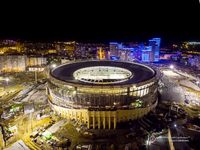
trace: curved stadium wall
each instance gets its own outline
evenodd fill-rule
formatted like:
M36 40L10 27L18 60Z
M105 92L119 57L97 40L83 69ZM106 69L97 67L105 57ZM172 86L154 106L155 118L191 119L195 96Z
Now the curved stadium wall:
M50 73L47 91L49 99L49 103L56 114L68 119L74 119L82 124L86 124L88 128L99 129L115 129L118 122L123 122L140 118L148 113L157 106L157 85L156 72L149 67L141 64L129 62L111 61L83 61L81 62L75 62L59 66L51 71ZM75 72L79 72L78 77L73 73ZM114 79L109 77L115 73ZM87 70L84 72L84 67ZM115 70L108 70L111 68ZM97 80L94 80L96 76Z

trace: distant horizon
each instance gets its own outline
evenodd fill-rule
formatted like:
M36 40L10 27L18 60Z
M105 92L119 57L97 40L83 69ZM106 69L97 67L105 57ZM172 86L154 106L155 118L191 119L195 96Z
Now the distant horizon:
M171 38L170 40L169 38L167 39L160 36L151 36L144 38L145 37L141 38L142 37L137 38L134 36L133 38L125 39L115 38L117 39L106 39L108 38L102 39L94 39L96 38L91 39L87 39L71 38L66 38L62 37L58 38L59 37L46 38L42 37L44 38L39 37L41 38L32 37L30 38L12 37L3 37L5 38L0 37L0 40L11 40L25 42L42 42L46 43L51 42L68 42L73 41L83 43L94 43L105 44L109 44L110 42L127 43L132 43L130 42L137 43L144 43L148 42L149 39L154 38L161 38L161 44L162 46L166 46L175 43L188 42L195 41L200 42L200 38L199 38L177 39Z

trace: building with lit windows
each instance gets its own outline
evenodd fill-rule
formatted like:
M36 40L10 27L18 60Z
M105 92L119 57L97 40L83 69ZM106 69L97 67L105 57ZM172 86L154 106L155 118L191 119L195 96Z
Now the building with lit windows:
M156 72L151 68L142 64L129 62L113 61L100 61L94 60L92 61L88 61L74 62L61 65L51 70L48 83L47 92L49 99L49 103L54 112L63 117L69 119L74 119L80 123L86 125L90 129L116 129L119 122L125 122L129 120L134 120L142 117L155 108L157 104L157 81Z
M113 60L115 60L115 58L118 58L118 60L125 61L129 61L140 60L141 58L141 50L143 46L142 46L138 44L131 45L127 46L127 45L125 46L124 44L115 42L110 42L109 45L109 56L106 58Z
M0 56L0 72L21 72L26 71L26 62L27 56L25 55L4 55Z
M150 39L149 42L149 46L153 47L152 48L152 50L150 54L150 60L148 61L153 62L158 62L159 60L160 55L159 57L160 53L160 45L161 39L159 38L152 38L154 39Z
M27 57L27 70L30 71L44 71L45 67L47 63L47 58L45 57L41 57L34 56L30 57Z
M0 58L0 72L16 72L33 71L44 71L44 69L47 63L47 59L46 57L30 56L30 57L26 55L1 55Z
M133 61L138 60L144 62L157 62L159 61L160 53L160 43L161 39L159 38L152 38L154 39L150 39L148 45L145 45L141 43L139 45L138 43L134 44L125 44L114 42L110 42L109 44L110 52L109 54L110 56L111 61L113 57L116 58L116 57L120 59L118 60L125 61Z
M142 62L148 62L153 61L152 48L152 46L145 46L142 51Z
M41 57L33 56L35 57L31 56L33 57L27 57L27 66L42 66L47 64L47 58L45 57Z
M106 51L101 47L99 47L97 51L97 59L102 60L106 59Z

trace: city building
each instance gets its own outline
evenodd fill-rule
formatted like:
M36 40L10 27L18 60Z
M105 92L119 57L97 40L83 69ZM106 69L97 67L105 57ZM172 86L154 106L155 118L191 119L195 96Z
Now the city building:
M63 57L61 59L61 64L64 64L69 62L71 61L67 58Z
M109 46L110 50L109 56L110 54L110 59L112 59L113 60L118 58L119 60L126 61L136 61L134 60L145 62L157 62L159 61L160 45L160 38L154 38L149 40L149 44L148 45L140 44L127 44L127 45L120 43L114 42L110 42Z
M76 49L74 53L74 58L77 59L95 59L99 56L98 55L99 48L101 48L105 51L107 51L107 48L105 44L91 43L77 43L76 45Z
M46 57L43 57L39 56L41 57L33 56L29 56L31 57L27 57L27 66L42 66L47 64L47 60Z
M159 60L160 46L161 39L159 38L152 38L154 39L150 39L149 42L149 46L153 47L152 48L152 50L150 54L150 58L149 56L150 60L148 61L153 62L158 62Z
M188 58L188 64L193 67L196 67L199 71L200 69L200 56L195 56Z
M97 59L101 60L106 59L106 51L102 49L104 48L100 47L99 47L97 51Z
M141 58L141 46L137 44L138 45L130 46L126 46L121 43L111 42L110 41L109 48L110 48L109 55L108 59L114 60L131 61L136 60L140 60Z
M186 51L187 53L196 54L200 54L199 49L200 51L200 42L196 41L188 41L181 43L181 44L178 48L182 50L182 51Z
M26 70L26 62L27 56L25 55L1 55L0 58L0 72L22 72Z
M118 51L123 48L123 47L122 43L112 42L109 43L110 55L113 56L119 56L119 52Z
M47 63L47 61L45 57L29 56L31 57L24 55L0 55L0 72L16 72L33 71L43 71Z
M116 129L119 122L125 122L129 120L134 120L142 117L155 108L157 104L157 81L156 72L150 67L140 64L131 62L111 61L107 61L85 61L73 62L61 65L53 69L50 73L47 91L50 105L54 112L63 117L69 119L74 119L82 124L87 125L87 128L98 129Z
M152 53L152 46L145 46L143 50L142 51L142 62L151 62L149 61L153 60Z
M31 57L27 57L27 64L26 62L27 66L27 70L30 71L44 71L45 67L47 64L47 58L45 57L29 56Z
M10 40L2 40L4 41L0 41L0 55L5 54L10 55L8 54L13 54L17 55L18 53L18 55L23 53L24 51L24 44L16 41Z

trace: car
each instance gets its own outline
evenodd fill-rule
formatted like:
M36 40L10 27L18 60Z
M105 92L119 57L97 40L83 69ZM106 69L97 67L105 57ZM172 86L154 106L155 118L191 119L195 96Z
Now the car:
M40 145L44 144L44 141L41 139L39 139L38 141L37 139L37 143Z
M37 135L42 136L43 132L39 132L39 134Z
M86 131L82 134L92 136L94 134L91 132Z
M31 141L36 143L37 142L37 138L32 138Z
M185 103L188 104L189 104L189 100L185 100Z
M76 129L78 133L79 132L80 132L81 129L77 127Z
M30 138L36 138L39 134L39 132L37 131L33 132L32 132L30 136Z
M77 150L81 150L82 149L80 144L79 144L75 146L75 149Z

